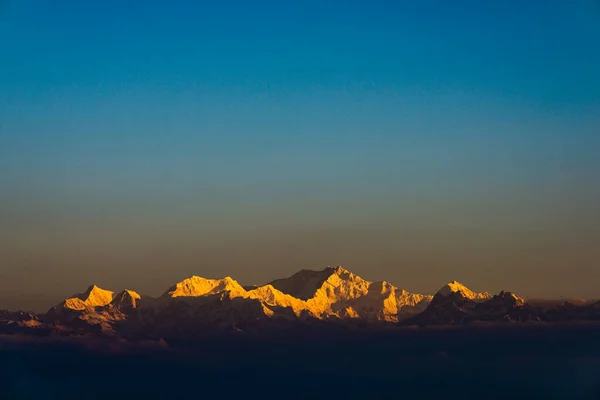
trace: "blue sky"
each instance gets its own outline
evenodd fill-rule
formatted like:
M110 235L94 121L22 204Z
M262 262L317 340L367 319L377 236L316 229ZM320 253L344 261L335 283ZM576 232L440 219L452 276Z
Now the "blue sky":
M502 276L500 267L486 275L457 254L430 261L413 256L420 268L399 265L399 251L390 246L381 260L365 261L376 247L365 248L363 256L327 256L326 246L336 247L336 237L323 238L323 249L305 248L316 257L288 254L279 247L280 258L266 259L258 273L243 272L239 265L256 254L226 264L217 255L198 267L191 257L204 245L242 248L250 237L266 236L255 248L270 252L274 230L294 241L298 230L364 230L363 243L377 242L365 226L402 230L427 230L432 248L446 239L466 238L455 245L455 254L483 248L464 236L475 230L530 238L534 231L564 243L579 237L596 238L600 137L600 5L592 0L560 1L445 2L429 1L283 1L158 2L0 1L0 166L2 235L9 239L4 256L13 288L26 278L18 270L61 272L48 264L71 265L83 279L99 279L98 269L107 268L115 283L125 280L112 265L136 249L149 246L149 220L158 243L189 242L181 251L191 253L168 278L191 272L271 279L289 273L296 264L315 269L337 260L369 278L416 282L416 289L428 289L419 271L454 271L483 284ZM539 236L539 262L517 261L533 277L518 288L534 293L556 294L559 280L572 279L572 291L592 292L582 287L600 258L591 246L584 252L579 278L565 278L573 264L545 253L546 236ZM108 241L112 256L95 257L96 262L83 273L81 265L107 232L128 232L126 241ZM561 278L543 288L535 287L535 269L549 263ZM87 239L73 252L72 236L81 229ZM225 239L209 239L216 230L228 234ZM564 254L581 254L566 243ZM39 242L46 243L52 254L41 252ZM499 264L500 255L492 252L487 256ZM143 269L130 266L132 279ZM40 260L29 255L36 248Z

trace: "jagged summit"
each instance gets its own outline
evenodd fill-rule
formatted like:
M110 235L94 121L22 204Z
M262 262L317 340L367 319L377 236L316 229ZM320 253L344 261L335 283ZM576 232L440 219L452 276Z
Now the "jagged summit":
M307 309L306 302L278 290L268 283L267 285L257 287L247 291L244 295L245 298L254 299L258 300L267 306L290 308L297 316Z
M236 281L230 277L226 277L219 279L208 279L197 276L192 276L176 284L167 290L163 296L172 298L179 297L194 297L220 293L228 291L235 296L245 293L245 289Z
M486 292L476 293L457 281L448 282L434 296L409 292L385 281L371 282L339 266L330 266L320 270L302 270L287 278L276 280L269 284L243 287L231 277L209 279L194 275L172 286L159 298L143 297L133 290L114 292L92 285L84 292L70 297L40 316L0 312L0 326L33 329L46 329L52 332L86 333L138 337L187 337L223 329L237 332L252 329L265 329L284 325L290 327L321 325L325 323L342 324L348 327L388 325L394 323L413 325L461 324L475 322L600 320L600 303L586 303L579 306L567 303L541 308L532 305L512 292L503 291L493 296Z
M325 270L332 271L333 273L340 274L350 274L351 272L341 266L329 266L325 268L327 269Z
M119 309L129 308L130 309L134 309L138 307L138 304L141 299L141 297L137 292L130 290L125 289L115 295L113 300L112 300L111 304Z
M276 280L270 283L277 290L304 302L306 310L311 314L323 319L332 318L355 318L373 320L396 321L403 315L425 308L433 296L429 296L409 293L386 282L370 282L340 266L330 266L320 271L302 270L288 278Z
M440 289L423 312L400 322L404 325L437 325L464 324L477 321L479 322L540 321L537 311L527 305L525 301L513 293L502 291L498 294L493 296L486 292L480 293L475 293L456 281L452 281Z
M502 291L497 295L493 296L493 298L498 299L504 299L504 300L512 303L517 306L521 306L525 304L526 303L524 299L517 295L511 292L503 291Z
M72 297L68 298L57 307L74 310L83 310L87 308L102 307L111 303L114 297L114 292L107 290L105 290L95 285L91 285L85 292L73 295Z
M298 272L288 278L278 279L270 282L270 285L282 292L302 300L307 300L315 296L317 292L331 277L335 275L349 280L357 276L340 266L329 266L324 269L319 271L305 269Z
M111 301L114 294L114 292L107 290L101 288L96 285L91 285L84 294L83 300L86 301L93 302L98 304L102 303L106 304Z
M488 299L492 297L488 292L484 292L478 293L472 291L462 284L456 281L451 281L440 289L438 291L436 295L443 296L449 296L454 293L460 293L464 297L471 300L478 300Z

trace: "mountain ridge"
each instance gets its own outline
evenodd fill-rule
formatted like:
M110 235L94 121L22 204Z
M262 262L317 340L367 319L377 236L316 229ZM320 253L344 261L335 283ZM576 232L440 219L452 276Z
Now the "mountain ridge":
M575 305L568 303L556 305L545 309L529 304L516 294L506 291L494 295L487 292L475 292L456 281L448 282L433 295L412 293L384 281L371 282L339 266L329 266L322 270L301 270L289 277L275 280L260 286L243 286L230 276L214 279L192 275L172 285L158 297L143 296L132 290L111 291L92 284L84 292L73 295L52 307L44 314L5 312L0 313L0 332L12 332L60 334L88 334L126 338L145 337L193 338L211 332L258 332L272 330L338 326L343 328L445 325L465 324L475 322L528 322L590 320L600 320L600 303Z

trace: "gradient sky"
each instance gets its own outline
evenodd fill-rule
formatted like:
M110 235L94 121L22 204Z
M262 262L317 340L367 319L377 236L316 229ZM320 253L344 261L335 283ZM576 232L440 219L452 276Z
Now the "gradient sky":
M306 268L317 269L340 264L369 280L386 280L414 292L433 292L453 278L476 290L510 290L531 297L578 296L600 298L600 3L594 0L546 1L291 1L114 1L0 1L0 306L42 308L93 283L116 291L126 287L154 296L191 273L207 277L232 276L244 284L259 284Z

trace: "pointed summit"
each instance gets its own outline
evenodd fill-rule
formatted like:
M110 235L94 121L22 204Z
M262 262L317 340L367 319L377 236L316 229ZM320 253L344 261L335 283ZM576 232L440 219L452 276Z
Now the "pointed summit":
M269 283L273 287L282 292L302 300L307 300L315 296L318 290L322 288L329 280L336 276L334 280L347 279L360 278L340 266L329 266L324 269L319 271L305 269L298 272L288 278L278 279ZM329 286L333 286L331 281Z
M495 299L499 300L503 300L509 304L513 305L514 306L522 306L525 304L525 300L519 296L511 292L508 292L502 291L497 295L492 297Z
M340 266L330 266L320 271L303 270L288 278L276 280L270 283L274 288L286 294L303 301L310 314L322 319L335 318L342 318L349 315L355 315L361 318L391 321L397 321L401 313L408 315L413 311L423 310L429 303L431 296L414 294L401 290L386 282L370 282Z
M105 290L95 285L91 285L85 292L73 295L72 297L68 298L52 309L65 309L78 311L82 311L89 308L99 307L103 307L111 303L114 297L114 292L107 290Z
M105 290L95 285L91 285L88 289L80 298L88 307L93 307L106 306L112 301L114 296L114 292L107 290Z
M444 286L438 291L436 295L447 297L455 293L461 294L464 298L472 300L483 300L488 299L492 297L488 292L482 292L480 293L474 292L467 288L467 287L456 281L452 281Z
M111 303L114 306L118 309L134 309L138 307L138 304L141 299L141 297L137 292L125 289L121 292L117 293Z
M342 274L350 274L352 273L341 266L329 266L325 269L331 271L333 271L331 272L339 275Z

